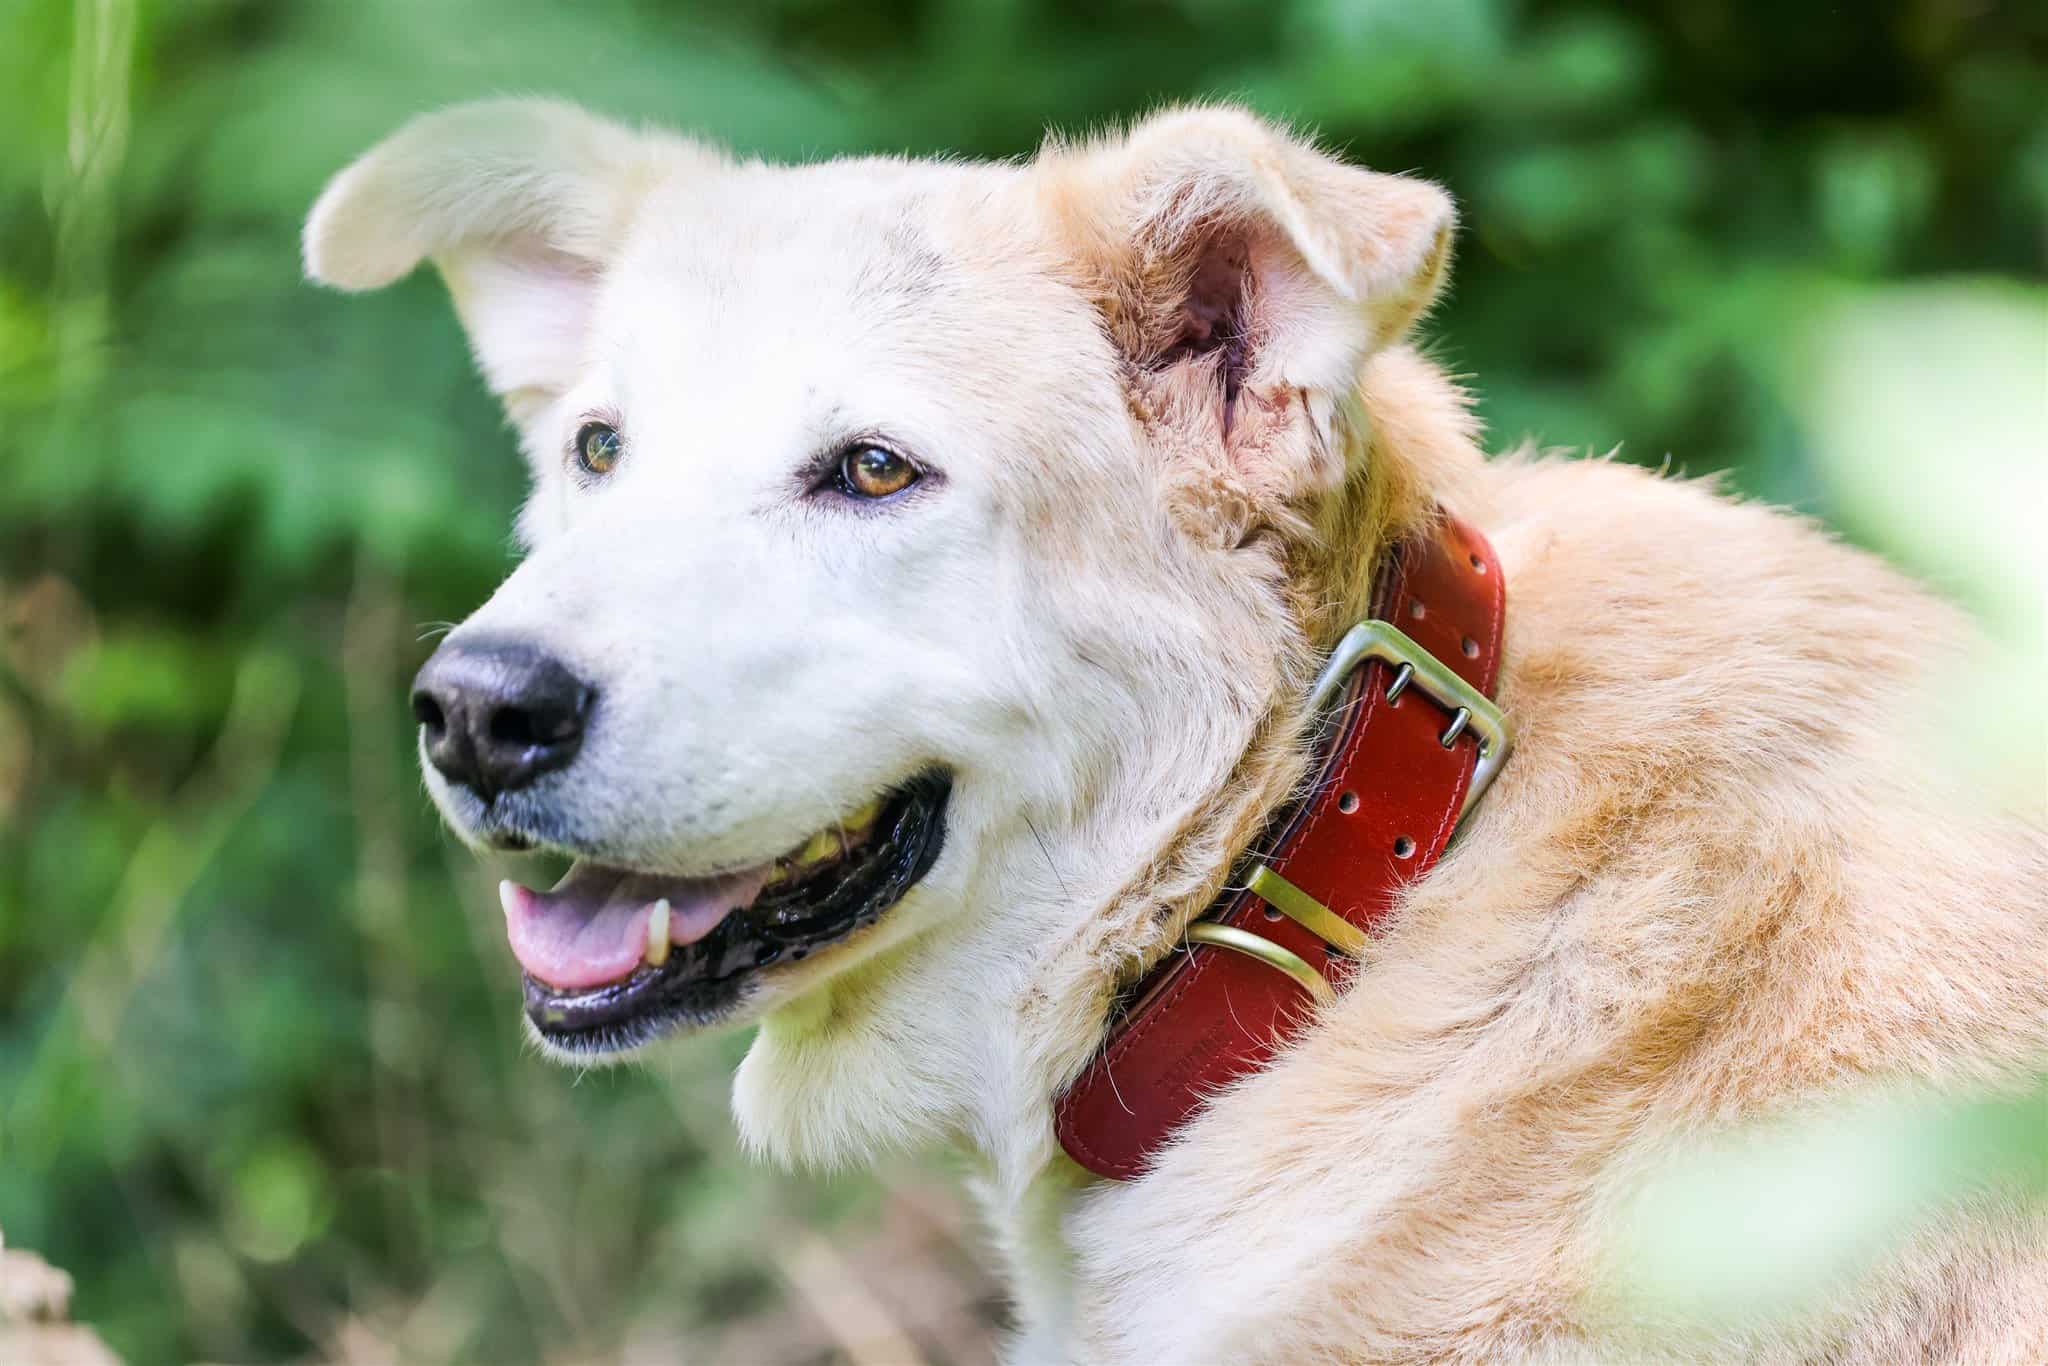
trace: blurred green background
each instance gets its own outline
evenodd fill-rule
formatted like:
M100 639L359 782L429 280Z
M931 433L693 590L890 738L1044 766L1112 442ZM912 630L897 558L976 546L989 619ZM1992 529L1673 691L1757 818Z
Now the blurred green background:
M1435 354L1474 383L1496 446L1522 438L1732 475L1741 490L1814 513L1941 581L1996 621L2015 612L1912 504L1867 485L2033 468L2048 372L2042 224L2048 221L2048 9L2021 0L1568 2L771 0L737 7L626 0L0 0L0 1229L78 1275L78 1311L133 1360L406 1359L985 1360L1000 1307L950 1173L932 1162L828 1181L750 1168L733 1153L724 1089L743 1038L692 1045L656 1068L575 1076L528 1055L487 870L442 835L415 777L404 695L430 623L460 619L506 571L521 468L432 276L356 301L299 282L297 226L324 179L414 111L489 92L550 92L788 159L862 150L1025 155L1049 124L1078 130L1180 98L1229 96L1310 127L1358 160L1447 183L1466 215L1453 292L1430 326ZM2017 441L1915 447L1923 466L1875 459L1894 424L1838 420L1920 383L1935 443L1951 410L1994 408ZM1993 396L1965 344L2001 326Z

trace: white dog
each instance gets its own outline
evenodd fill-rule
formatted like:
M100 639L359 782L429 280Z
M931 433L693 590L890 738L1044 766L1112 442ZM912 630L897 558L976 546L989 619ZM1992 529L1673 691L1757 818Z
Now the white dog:
M1188 110L1018 165L872 159L773 167L543 101L468 105L417 120L337 177L311 214L305 258L315 280L367 290L434 262L533 465L523 564L423 669L414 698L432 795L465 839L576 855L562 887L503 893L534 1035L556 1056L590 1062L710 1025L760 1023L734 1095L748 1143L781 1162L848 1164L901 1145L954 1140L975 1150L1020 1310L1016 1358L1193 1362L1642 1356L1660 1340L1591 1298L1609 1164L1647 1146L1879 1074L1999 1087L2048 1058L2048 844L2037 827L1981 812L1925 774L1906 706L1959 631L1947 609L1807 524L1616 464L1481 458L1462 393L1402 340L1446 276L1454 209L1436 186L1349 167L1238 111ZM1327 736L1307 692L1332 645L1368 608L1392 546L1428 541L1446 510L1485 532L1508 586L1496 694L1521 743L1447 855L1377 920L1342 993L1289 1022L1288 1042L1175 1125L1132 1181L1096 1181L1061 1154L1052 1115L1154 965L1173 962L1246 853L1310 783ZM1849 1359L2048 1357L2048 1255L2041 1222L1994 1193L1928 1231L1844 1315L1683 1349Z

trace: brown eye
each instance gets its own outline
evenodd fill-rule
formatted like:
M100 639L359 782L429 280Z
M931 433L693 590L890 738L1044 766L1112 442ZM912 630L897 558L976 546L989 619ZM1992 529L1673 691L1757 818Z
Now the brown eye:
M581 427L576 436L574 446L576 460L580 468L588 474L599 476L609 473L618 461L622 445L620 435L614 427L602 422L590 422Z
M838 481L841 491L852 497L870 500L886 498L901 492L916 483L922 475L918 467L905 457L884 447L873 445L861 445L849 449L840 461Z

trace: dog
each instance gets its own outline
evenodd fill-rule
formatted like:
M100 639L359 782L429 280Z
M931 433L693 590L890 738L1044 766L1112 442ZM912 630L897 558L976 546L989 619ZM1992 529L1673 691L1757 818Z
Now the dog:
M519 568L428 660L414 691L426 784L450 826L472 845L573 855L561 887L502 889L532 1037L564 1062L607 1062L701 1029L759 1025L733 1089L738 1128L752 1151L782 1163L845 1167L913 1144L961 1145L1015 1294L1018 1362L2048 1358L2048 1234L2036 1210L1996 1192L1924 1231L1853 1304L1816 1327L1739 1326L1677 1347L1598 1295L1612 1172L1659 1145L1812 1102L1874 1077L1996 1091L2048 1059L2048 842L2034 816L1983 810L1927 756L1924 719L1968 630L1955 610L1805 520L1619 462L1481 453L1467 395L1410 340L1449 272L1455 207L1435 184L1354 167L1234 107L1183 108L1008 164L869 158L774 166L544 100L505 100L423 115L336 176L310 212L303 248L312 280L372 290L433 262L533 470ZM1506 586L1494 695L1515 747L1439 862L1403 885L1343 988L1289 1016L1285 1044L1199 1099L1126 1180L1100 1180L1062 1153L1054 1108L1133 1007L1132 985L1171 959L1316 775L1330 720L1308 699L1335 642L1368 615L1391 548L1426 540L1453 518L1474 530Z

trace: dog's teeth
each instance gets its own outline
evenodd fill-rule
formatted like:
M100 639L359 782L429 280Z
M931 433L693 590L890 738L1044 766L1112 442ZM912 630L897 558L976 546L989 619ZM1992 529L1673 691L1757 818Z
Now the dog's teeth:
M842 850L838 834L828 831L821 831L812 837L794 857L793 862L800 866L814 865L834 856Z
M664 898L653 903L648 919L644 960L649 966L659 967L665 962L670 950L670 927L671 905L668 899Z
M871 824L879 814L882 801L878 796L847 817L844 823L846 829L850 831L859 831Z

